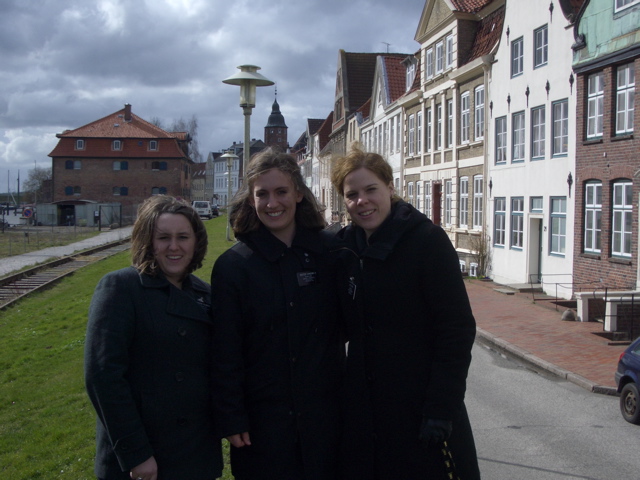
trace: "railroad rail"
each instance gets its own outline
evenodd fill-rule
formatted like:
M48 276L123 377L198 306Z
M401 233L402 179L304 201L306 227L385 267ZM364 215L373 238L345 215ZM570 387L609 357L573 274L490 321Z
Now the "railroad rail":
M83 267L126 250L130 248L130 240L119 240L73 254L12 274L0 279L0 310L4 309L20 299L38 290L49 286Z

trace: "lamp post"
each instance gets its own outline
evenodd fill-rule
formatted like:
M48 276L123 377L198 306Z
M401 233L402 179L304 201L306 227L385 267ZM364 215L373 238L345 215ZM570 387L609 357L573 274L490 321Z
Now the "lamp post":
M275 83L256 72L261 68L254 65L242 65L237 67L241 71L223 80L223 83L240 86L240 105L243 109L244 117L244 135L243 158L243 166L239 172L239 179L243 176L242 171L249 162L250 154L250 117L256 102L256 86L269 86Z
M229 216L230 210L229 205L231 200L232 194L232 168L234 160L238 160L238 156L232 153L228 152L219 157L226 159L227 167L227 203L226 207L227 213L226 240L231 242L230 229L230 220Z

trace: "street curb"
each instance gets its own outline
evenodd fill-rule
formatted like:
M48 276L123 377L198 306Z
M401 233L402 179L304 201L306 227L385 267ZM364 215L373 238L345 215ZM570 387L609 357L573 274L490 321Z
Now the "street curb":
M512 356L527 364L535 370L543 370L553 375L571 382L591 392L606 395L617 396L618 394L615 388L597 384L579 375L559 367L558 366L536 356L527 351L500 338L478 327L477 330L476 340L481 343L501 353Z

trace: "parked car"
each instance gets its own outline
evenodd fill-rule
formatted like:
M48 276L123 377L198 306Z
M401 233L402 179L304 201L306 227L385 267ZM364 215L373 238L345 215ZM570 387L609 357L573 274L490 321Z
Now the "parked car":
M193 201L192 206L196 211L200 217L210 219L212 218L212 211L211 207L210 202L206 201Z
M640 373L640 337L633 341L620 356L615 377L618 393L620 393L620 409L623 417L626 421L640 426L640 411L638 408L638 389Z
M217 204L214 204L211 206L212 216L217 217L219 216L220 212L219 213L219 208Z

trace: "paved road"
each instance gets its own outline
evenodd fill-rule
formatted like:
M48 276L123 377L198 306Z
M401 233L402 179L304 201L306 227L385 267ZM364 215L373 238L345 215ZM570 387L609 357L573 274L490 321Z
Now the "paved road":
M578 479L603 480L640 478L640 458L638 447L640 428L624 421L619 413L617 397L592 393L568 381L535 373L518 363L476 344L474 348L466 401L475 435L483 480L515 480Z

